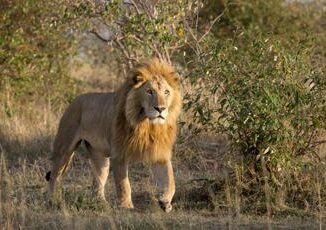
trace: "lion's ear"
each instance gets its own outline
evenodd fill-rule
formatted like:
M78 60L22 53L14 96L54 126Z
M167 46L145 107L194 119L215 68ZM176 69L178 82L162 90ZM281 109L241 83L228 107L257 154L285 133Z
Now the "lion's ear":
M136 88L141 86L145 80L145 79L141 74L137 73L135 73L131 78L131 82L134 87L136 87Z
M170 73L172 80L175 82L173 83L179 84L180 80L180 77L178 73L176 72L172 72Z
M136 84L137 84L144 81L144 77L140 75L136 74L133 76L133 83Z

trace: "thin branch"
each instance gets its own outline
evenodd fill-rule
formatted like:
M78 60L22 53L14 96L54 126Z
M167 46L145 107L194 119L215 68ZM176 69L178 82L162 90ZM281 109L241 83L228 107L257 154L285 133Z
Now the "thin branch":
M152 46L151 47L159 58L162 59L163 59L162 55L159 51L156 44L152 44L154 45Z
M152 13L150 8L146 2L142 1L139 2L139 3L144 11L151 20L156 19Z
M187 28L190 33L190 34L193 39L194 40L198 43L197 37L194 35L193 31L186 20L184 18L184 24L185 24Z
M321 157L316 153L317 152L311 151L313 154L318 160L318 162L321 162L322 161Z
M219 19L224 15L224 11L214 19L211 24L209 28L198 41L200 43L210 32L212 28L217 21Z
M113 37L110 39L106 39L99 34L98 32L93 29L89 31L91 33L95 35L97 35L95 36L101 40L101 41L105 42L109 42L114 40L115 36L111 36Z
M138 42L143 44L144 42L144 41L140 39L142 38L140 38L136 35L130 35L129 37L137 41Z
M129 68L132 68L133 64L133 62L138 62L138 60L136 58L132 57L128 51L120 41L119 39L115 39L114 41L118 46L123 53L125 57L128 61L128 64Z
M321 140L319 141L313 142L311 146L314 147L319 146L317 145L325 144L326 142L326 140Z
M166 62L167 60L170 65L171 63L171 61L169 52L167 48L165 46L164 49L166 58Z
M132 0L129 1L133 4L131 4L135 9L138 15L140 14L140 11L136 3Z
M200 12L198 2L200 1L197 1L197 5L198 9L197 7L196 18L196 28L195 26L196 30L197 32L198 30L199 16L199 10Z
M194 34L193 31L186 20L185 19L183 20L186 27L192 38L195 42L195 46L193 47L188 41L187 43L193 50L197 55L200 55L201 51L201 49L198 42L197 38Z
M304 153L309 149L311 149L312 138L313 138L316 132L315 128L311 133L307 142L305 146L306 147L303 147L299 149L298 148L297 155L305 154Z

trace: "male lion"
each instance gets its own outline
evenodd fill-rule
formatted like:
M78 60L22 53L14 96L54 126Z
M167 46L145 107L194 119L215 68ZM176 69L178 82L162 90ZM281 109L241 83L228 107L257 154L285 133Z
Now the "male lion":
M128 177L128 165L135 162L146 162L151 163L156 181L161 194L159 198L159 204L166 213L172 210L171 201L175 192L175 186L172 166L171 162L172 148L176 138L177 126L177 121L181 108L181 98L179 84L179 78L172 66L161 60L153 59L140 65L133 70L126 81L117 92L109 93L91 93L78 96L66 110L61 119L54 143L53 154L51 158L53 164L51 171L47 173L46 178L49 182L49 196L53 195L57 181L66 170L76 148L83 141L90 154L92 169L95 178L97 194L105 201L104 187L109 173L109 166L111 161L120 207L133 208L131 196L131 189Z

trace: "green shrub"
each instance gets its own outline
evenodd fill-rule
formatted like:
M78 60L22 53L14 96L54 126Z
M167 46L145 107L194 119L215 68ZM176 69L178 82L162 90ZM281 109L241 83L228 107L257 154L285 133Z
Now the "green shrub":
M325 69L321 64L323 59L318 57L322 48L318 32L319 13L311 9L306 5L293 4L285 5L283 1L262 1L258 0L244 3L243 1L221 1L225 11L220 14L221 20L215 24L211 32L200 45L202 53L198 62L198 52L187 57L192 66L191 76L196 85L194 95L187 95L186 110L193 113L195 122L202 125L201 129L207 132L215 132L227 135L231 145L230 160L232 169L236 170L244 164L243 172L247 182L252 179L260 181L257 185L264 189L263 184L270 183L274 202L277 198L273 191L292 189L294 183L293 178L300 174L310 178L306 170L308 166L313 168L318 167L320 158L317 152L318 141L320 134L325 128L325 101L324 97L326 88ZM210 7L214 6L211 1L204 10L209 12ZM191 54L191 48L186 51ZM194 132L199 132L197 126Z
M217 127L221 127L224 133L226 133L237 150L255 160L264 157L268 163L269 170L273 173L291 169L294 158L298 158L302 155L315 157L314 141L319 130L324 127L325 102L324 98L326 82L322 73L315 69L309 59L311 55L311 47L303 41L296 44L294 43L291 48L286 48L288 44L283 45L280 41L257 35L253 41L244 34L241 43L234 42L220 51L217 64L220 72L222 90L220 100L220 115ZM291 39L286 42L291 43Z
M69 29L68 25L71 19L63 17L68 9L69 4L61 4L64 2L51 2L32 0L26 1L2 1L0 9L1 15L0 40L0 64L1 68L0 89L0 99L8 106L12 106L24 104L27 105L37 102L37 104L50 102L56 109L68 100L70 100L76 92L76 83L67 76L68 65L68 56L73 53L73 41L72 37L68 35Z

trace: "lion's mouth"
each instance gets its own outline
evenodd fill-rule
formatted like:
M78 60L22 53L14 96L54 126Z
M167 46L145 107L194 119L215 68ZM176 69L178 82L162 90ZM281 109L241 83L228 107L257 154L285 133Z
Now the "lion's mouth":
M159 115L155 117L149 117L150 120L160 119L165 120L165 118L161 115Z
M149 118L151 123L154 124L162 124L160 125L165 124L166 120L162 115L158 115L158 116L150 118Z
M145 110L146 109L142 107L140 111L140 114L146 117L150 120L153 121L157 120L164 121L167 119L164 117L160 114L159 114L155 116L154 114L154 116L151 114L146 114Z

